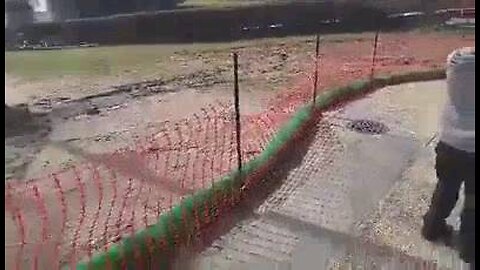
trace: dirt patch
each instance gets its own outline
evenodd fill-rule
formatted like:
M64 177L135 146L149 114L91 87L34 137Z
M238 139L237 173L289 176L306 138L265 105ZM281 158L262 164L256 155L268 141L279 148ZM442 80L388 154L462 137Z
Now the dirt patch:
M77 146L104 151L113 151L118 148L132 143L137 138L150 135L157 130L158 124L166 120L175 121L191 115L209 104L231 101L231 50L239 51L240 59L241 101L243 114L255 114L267 108L279 109L289 113L311 95L312 82L308 70L312 68L312 57L314 42L310 37L263 40L215 46L200 45L197 50L181 47L177 50L170 50L170 55L163 55L161 61L157 63L158 71L152 73L146 69L137 69L141 74L136 73L125 75L113 74L109 77L94 77L86 80L83 75L28 82L6 74L6 101L14 104L25 103L33 113L49 113L53 131L49 140L73 143ZM475 36L461 36L425 33L380 34L375 71L381 73L416 70L442 66L448 53L456 47L467 45L475 40ZM322 37L320 52L319 87L323 89L368 76L371 68L372 33L344 36L335 35ZM61 165L64 158L41 156L42 164L36 167L43 168L44 163ZM271 90L291 89L277 94ZM137 47L143 50L152 50L152 48ZM138 68L129 68L130 73ZM128 50L136 50L134 45ZM431 47L433 41L437 46Z
M146 79L141 84L126 82L120 87L110 86L86 91L81 87L53 92L42 89L33 89L40 95L27 101L30 107L47 112L52 122L48 139L40 143L26 143L24 149L34 148L32 161L25 167L26 177L35 177L43 199L49 207L47 221L58 225L63 207L57 194L71 194L77 202L68 208L67 218L79 223L78 218L84 215L86 223L74 225L82 230L74 242L86 250L95 250L94 244L105 240L101 232L112 233L115 242L126 232L133 233L151 223L154 219L143 221L142 217L153 216L166 210L151 204L162 201L164 207L178 202L182 194L171 194L171 186L161 186L167 182L181 185L184 190L195 190L204 187L235 166L232 108L220 104L231 101L230 48L205 50L177 55L169 76ZM291 116L292 112L312 97L312 39L294 40L275 44L235 47L240 56L241 104L244 143L242 148L247 160L258 154L277 129ZM376 73L386 74L442 67L447 54L456 47L468 45L475 38L432 34L407 34L381 34ZM344 85L357 79L369 77L371 69L372 32L350 42L322 42L320 62L320 91L335 86ZM63 170L60 178L63 188L59 191L51 177L38 177L70 163L77 164L74 170ZM22 205L31 208L38 204L36 194L29 189L26 196L31 201ZM32 214L28 224L38 224L45 216ZM126 146L132 147L137 150L113 155L113 151ZM109 201L113 202L119 213L108 214ZM118 194L105 186L117 181ZM121 219L116 223L106 220L109 216ZM30 214L44 209L23 209ZM107 161L116 156L113 168ZM154 186L143 179L157 180ZM69 241L75 234L62 235ZM80 212L78 205L83 205L87 212ZM19 236L14 234L11 238L18 243ZM10 231L19 227L10 223ZM16 142L6 140L6 146ZM95 233L89 233L90 228L96 228ZM152 192L150 199L143 197ZM119 228L109 229L112 224ZM279 89L280 93L268 90ZM25 139L17 136L15 140Z
M38 128L35 122L35 117L30 113L26 107L22 108L23 107L10 107L5 104L5 137L10 137L16 134L22 134L32 132Z

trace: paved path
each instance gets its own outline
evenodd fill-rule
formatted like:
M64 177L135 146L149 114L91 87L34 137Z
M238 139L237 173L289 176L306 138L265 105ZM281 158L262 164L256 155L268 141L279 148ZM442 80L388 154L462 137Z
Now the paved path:
M448 249L431 245L420 239L421 217L427 206L436 180L433 169L433 149L439 111L445 98L445 82L435 81L387 87L335 111L326 113L316 128L315 137L300 165L290 171L284 179L277 179L283 183L256 211L252 217L240 222L197 257L193 268L199 269L417 269L424 262L437 260L441 269L467 269L459 260L455 253ZM387 133L375 135L360 133L347 128L352 121L361 119L373 120L384 124L388 129ZM456 223L458 219L458 208L451 222Z

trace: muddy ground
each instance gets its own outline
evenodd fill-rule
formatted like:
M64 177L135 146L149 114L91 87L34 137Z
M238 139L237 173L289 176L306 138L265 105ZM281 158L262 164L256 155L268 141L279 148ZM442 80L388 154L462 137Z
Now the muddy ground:
M166 120L176 121L197 112L209 104L231 101L232 81L231 51L239 51L240 57L241 108L244 114L254 114L272 106L285 106L287 102L309 93L312 89L297 89L310 87L305 80L305 71L312 70L314 43L313 37L291 37L239 42L228 44L209 44L169 46L159 45L157 58L152 63L140 58L118 63L99 56L99 62L86 71L74 68L68 72L62 73L63 68L51 69L45 74L36 70L18 71L18 61L12 72L6 73L5 94L7 105L28 107L37 128L26 128L10 134L5 139L6 166L5 178L23 178L36 176L40 172L63 165L82 158L67 151L65 145L73 145L92 152L110 152L121 147L134 144L135 140L155 132L157 124ZM381 34L378 52L377 67L379 73L442 66L447 53L456 47L473 43L474 36L422 32ZM373 33L322 36L320 51L320 87L339 85L362 76L366 69L370 69ZM8 64L15 60L26 61L30 68L40 70L50 62L28 62L24 56L8 55L10 60L6 62L8 72ZM128 46L128 48L111 48L120 58L129 51L156 51L154 47ZM92 48L81 52L92 61L91 57L109 50L109 48ZM152 56L145 53L142 57L147 58Z
M234 48L230 47L217 49L213 44L207 50L203 44L197 49L186 49L172 50L171 55L159 57L165 60L158 69L153 71L140 68L143 74L133 74L127 68L112 76L91 74L52 76L37 78L6 74L5 96L7 104L14 106L28 107L31 113L36 115L32 121L42 123L37 130L25 129L22 134L17 126L15 134L9 132L5 142L7 158L6 178L14 177L18 178L29 177L52 165L61 165L76 157L68 157L63 150L57 150L59 143L69 143L95 151L111 151L133 143L134 138L155 132L155 125L167 120L176 121L217 102L229 102L232 98L232 67L231 54L232 50L245 51L240 61L241 104L243 113L260 112L268 99L274 95L274 90L283 87L290 78L299 72L299 67L308 61L307 46L297 48L284 45L269 47L271 43L266 42L259 49L252 44L247 47ZM27 173L26 165L32 163L32 173ZM295 53L299 49L303 49L302 53ZM13 129L15 124L6 129Z
M292 37L223 44L178 45L173 47L137 46L85 49L80 57L92 61L98 56L102 59L115 59L128 52L149 51L140 58L111 62L107 61L87 67L103 67L91 70L81 65L61 65L55 61L49 66L49 59L42 54L43 61L21 59L27 55L9 55L10 61L19 60L14 68L7 68L5 93L7 104L16 107L28 108L27 128L17 125L6 126L6 131L12 131L5 139L6 167L5 178L36 178L79 160L89 160L90 154L108 154L122 147L135 145L136 141L155 133L166 120L174 122L199 112L208 105L231 100L232 84L231 51L238 51L240 56L241 109L243 114L255 117L273 108L285 111L292 111L311 97L312 83L309 76L313 66L314 39L310 37ZM439 33L381 33L375 72L381 74L425 69L442 66L448 53L455 48L472 44L476 37ZM324 36L320 47L319 84L320 89L346 84L354 80L367 77L371 73L373 32L359 34ZM56 224L60 217L59 202L51 181L39 182L39 186L45 183L43 197L53 200L46 203L52 216L47 217ZM8 224L5 234L11 237L10 243L18 243L18 236L12 231L18 228L13 224ZM37 209L24 209L26 213L39 222ZM96 199L85 202L87 209L97 209ZM72 220L79 218L78 207L72 207ZM149 60L159 48L163 48L164 52L158 51L159 58ZM36 70L24 70L26 62ZM37 239L39 233L32 230L32 239ZM95 191L87 190L88 196L97 196ZM86 217L95 221L94 215L89 212ZM114 55L104 56L110 51L116 51ZM35 204L28 203L27 208ZM29 225L37 223L28 221ZM69 53L63 52L62 57Z

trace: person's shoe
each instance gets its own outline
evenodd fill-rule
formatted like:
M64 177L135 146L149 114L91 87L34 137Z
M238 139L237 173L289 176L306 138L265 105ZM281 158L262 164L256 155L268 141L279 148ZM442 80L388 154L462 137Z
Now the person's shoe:
M460 247L459 251L459 255L460 259L461 259L466 263L470 263L468 264L474 263L475 259L475 254L472 252L467 248L467 249Z
M474 263L475 259L475 236L465 237L467 236L460 236L459 239L457 247L459 254L459 256L464 262L469 263Z
M454 232L453 227L449 225L445 222L443 222L435 226L423 226L421 231L422 237L428 241L433 242L441 242L447 246L451 247L454 243L453 242Z

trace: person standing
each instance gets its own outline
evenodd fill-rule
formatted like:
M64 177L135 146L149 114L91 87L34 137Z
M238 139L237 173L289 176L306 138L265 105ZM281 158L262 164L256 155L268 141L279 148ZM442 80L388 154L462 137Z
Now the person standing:
M461 259L474 266L475 258L475 47L465 47L454 51L447 57L447 84L448 98L441 118L439 136L439 142L436 147L436 163L435 168L438 181L434 190L429 208L423 219L424 223L421 232L425 239L432 242L441 241L450 246L453 245L453 228L446 223L446 219L450 214L457 202L461 185L464 184L465 201L461 215L461 223L458 238L458 250Z

